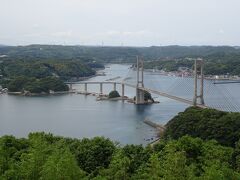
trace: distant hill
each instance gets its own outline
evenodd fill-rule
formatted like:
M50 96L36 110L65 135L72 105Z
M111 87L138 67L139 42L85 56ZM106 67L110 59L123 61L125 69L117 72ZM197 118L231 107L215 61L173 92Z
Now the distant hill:
M149 60L170 59L185 57L202 57L209 56L217 54L218 56L222 54L225 55L225 54L240 53L240 49L236 47L226 46L163 46L141 47L111 47L103 46L105 47L97 46L72 46L50 45L30 45L28 46L0 46L0 54L6 54L11 59L26 59L24 60L32 59L36 60L49 59L68 59L87 58L92 58L97 61L102 62L135 62L137 56L143 56L145 60Z
M172 58L191 57L203 57L207 56L221 53L224 54L236 53L240 53L240 49L234 48L236 47L226 46L160 46L162 47L157 46L153 46L153 47L140 48L139 51L146 57L152 60L157 60L163 58L167 58L171 59Z

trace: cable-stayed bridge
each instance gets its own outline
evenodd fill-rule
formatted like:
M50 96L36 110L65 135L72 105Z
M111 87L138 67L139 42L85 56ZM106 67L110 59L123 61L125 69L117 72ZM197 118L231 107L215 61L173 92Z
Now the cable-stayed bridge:
M204 78L203 69L203 61L199 59L195 61L193 77L183 77L169 76L163 75L157 72L144 71L143 61L138 61L136 67L129 69L125 78L120 81L104 81L98 82L86 81L76 82L76 84L84 84L84 90L87 94L88 90L88 85L93 84L99 84L99 94L103 94L103 84L113 84L113 90L116 90L116 87L120 85L121 87L121 96L124 97L125 93L125 86L133 88L136 90L135 104L144 104L144 91L171 99L183 103L187 104L191 106L197 106L203 108L211 108L225 111L234 112L240 112L240 83L236 81L219 81L209 80Z

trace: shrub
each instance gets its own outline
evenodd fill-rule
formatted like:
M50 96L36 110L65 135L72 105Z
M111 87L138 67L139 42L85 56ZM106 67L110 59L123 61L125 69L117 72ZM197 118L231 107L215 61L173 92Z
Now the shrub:
M119 95L118 91L111 91L109 94L109 98L115 98L120 97L120 93Z

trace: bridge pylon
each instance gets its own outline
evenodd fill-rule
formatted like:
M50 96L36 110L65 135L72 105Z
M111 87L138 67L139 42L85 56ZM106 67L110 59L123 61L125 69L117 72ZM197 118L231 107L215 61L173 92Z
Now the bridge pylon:
M203 59L199 58L195 60L194 65L194 91L193 102L193 106L196 106L198 103L198 99L200 100L199 104L202 105L206 104L204 102L204 75L203 71L204 63ZM198 80L200 76L200 88L198 92L198 83L199 85Z
M144 98L144 91L138 88L143 88L144 86L144 64L143 60L139 60L139 58L137 55L137 80L136 93L135 104L143 104L145 103Z

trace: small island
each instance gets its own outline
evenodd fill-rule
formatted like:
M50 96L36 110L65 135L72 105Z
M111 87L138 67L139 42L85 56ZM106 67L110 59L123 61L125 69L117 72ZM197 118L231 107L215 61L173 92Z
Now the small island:
M151 93L147 91L144 91L144 103L143 104L145 105L150 104L159 103L159 101L155 101L152 97ZM135 98L128 100L128 102L133 103L135 103L136 99L136 96L133 97Z
M112 91L107 95L100 94L97 98L98 102L100 100L126 100L129 98L125 96L123 97L121 97L118 91L114 90Z
M110 99L115 98L121 97L120 96L120 95L118 91L114 90L115 91L111 91L108 96Z
M127 102L131 103L135 103L136 97L132 98L130 98L126 96L120 96L119 92L115 90L111 91L108 95L103 94L99 94L97 98L98 102L100 100L110 100L114 101L121 100L127 100ZM144 105L156 103L159 103L159 101L155 101L152 97L150 92L144 91L144 103L143 103Z

